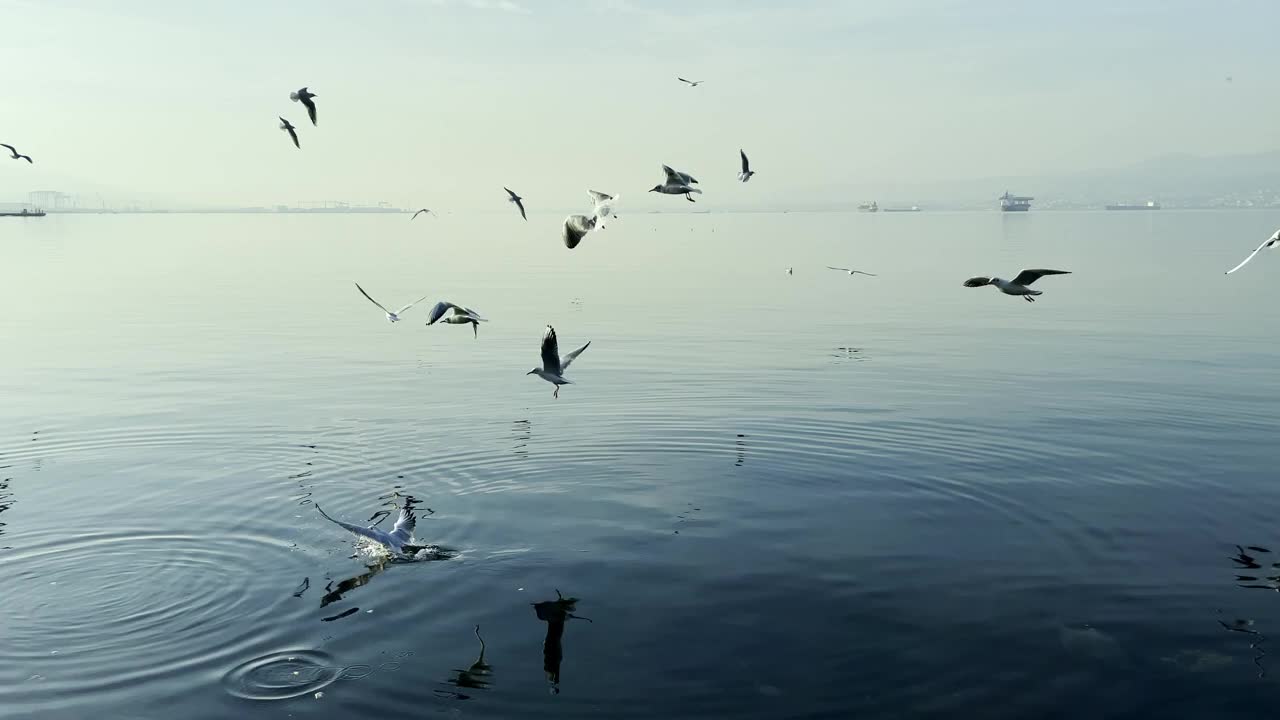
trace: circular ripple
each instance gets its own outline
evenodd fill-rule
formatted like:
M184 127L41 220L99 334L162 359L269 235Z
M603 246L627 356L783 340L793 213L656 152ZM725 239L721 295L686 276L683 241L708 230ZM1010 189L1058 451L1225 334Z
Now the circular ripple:
M293 650L277 652L245 662L229 670L223 677L223 685L231 695L245 699L266 701L290 699L319 691L344 676L346 669L336 666L331 657L319 651L309 650Z
M264 602L262 589L252 586L257 578L271 578L289 559L289 544L268 538L248 536L209 537L150 531L125 530L58 539L5 556L4 574L12 580L0 586L0 607L4 607L7 628L0 650L0 667L40 667L48 693L74 689L78 693L136 689L142 683L184 675L211 666L220 666L250 645L262 640L262 626L288 596ZM0 686L0 704L11 689Z

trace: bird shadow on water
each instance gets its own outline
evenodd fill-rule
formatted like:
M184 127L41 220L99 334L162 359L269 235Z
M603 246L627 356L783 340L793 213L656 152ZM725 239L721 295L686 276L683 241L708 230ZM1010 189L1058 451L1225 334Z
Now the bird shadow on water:
M1280 563L1259 560L1258 555L1272 553L1268 548L1253 545L1247 546L1236 545L1237 554L1229 558L1234 564L1236 586L1243 589L1259 589L1280 592ZM1267 654L1263 646L1267 638L1261 631L1254 629L1255 620L1242 618L1225 621L1219 618L1217 622L1225 631L1244 634L1251 636L1248 648L1254 652L1252 661L1257 670L1258 679L1266 678L1267 670L1263 660ZM1253 574L1239 574L1243 571L1270 570L1272 574L1259 573Z
M552 694L560 694L561 666L563 658L563 646L562 642L565 626L569 620L575 619L584 620L591 624L591 619L573 614L580 599L574 597L566 598L556 589L557 599L532 603L538 620L548 623L543 646L543 666Z
M472 697L461 690L487 690L492 684L493 669L485 660L486 644L480 632L480 628L477 624L473 629L480 646L479 656L467 669L453 669L454 674L446 683L460 689L460 690L448 690L438 689L434 691L437 695L456 700L467 700Z

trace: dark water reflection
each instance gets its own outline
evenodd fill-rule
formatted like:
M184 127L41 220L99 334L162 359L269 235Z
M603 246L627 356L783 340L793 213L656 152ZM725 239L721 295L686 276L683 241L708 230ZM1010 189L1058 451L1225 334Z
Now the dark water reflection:
M543 668L553 694L560 693L561 669L564 654L563 647L563 637L566 624L571 620L584 620L592 623L590 619L573 614L579 598L564 598L557 588L556 599L534 603L533 607L537 618L547 624L546 634L543 643Z

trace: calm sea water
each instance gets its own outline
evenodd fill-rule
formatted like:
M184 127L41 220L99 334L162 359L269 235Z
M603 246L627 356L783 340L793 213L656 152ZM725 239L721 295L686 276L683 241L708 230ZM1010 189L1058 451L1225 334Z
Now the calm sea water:
M559 215L446 216L409 223L407 216L55 216L0 225L0 398L0 716L37 718L418 717L536 718L1271 717L1280 698L1266 636L1280 637L1280 597L1270 590L1280 557L1277 423L1280 419L1280 256L1264 255L1231 278L1222 275L1280 223L1280 213L760 214L626 215L570 253L558 243ZM429 506L416 535L458 553L438 562L378 563L313 508L363 523L399 493ZM425 305L392 326L354 290L354 279L389 306L427 294L474 307L491 319L474 339L468 326L425 326ZM544 324L556 326L564 350L592 340L557 401L549 384L530 376ZM974 274L1014 275L1023 266L1075 271L1043 280L1036 304L960 284ZM852 278L824 269L830 263L880 273Z

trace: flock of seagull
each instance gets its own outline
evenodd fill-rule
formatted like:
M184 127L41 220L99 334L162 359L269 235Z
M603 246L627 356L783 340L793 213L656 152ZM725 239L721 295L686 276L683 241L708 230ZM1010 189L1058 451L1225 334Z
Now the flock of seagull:
M412 556L425 547L411 544L417 519L411 506L403 506L391 532L383 531L374 526L355 525L332 518L316 505L322 516L358 536L368 540L397 556ZM591 232L603 230L609 217L616 217L615 207L620 195L588 190L591 206L590 212L566 216L563 224L562 239L566 247L572 250ZM533 368L525 374L537 376L555 386L553 397L558 398L561 386L572 383L564 376L569 367L590 345L590 341L561 357L555 329L548 324L541 339L541 366ZM981 276L970 278L962 284L971 288L992 286L1005 294L1032 302L1043 292L1030 288L1033 283L1045 276L1071 274L1067 271L1050 269L1023 269L1012 280ZM478 325L487 320L474 310L442 299L432 307L428 315L427 326L439 323L472 326L473 336L478 338ZM690 202L695 202L693 194L702 194L698 180L691 175L663 164L664 180L649 191L669 195L682 195ZM355 283L357 290L384 313L389 323L399 322L403 314L428 298L422 297L392 311L373 298L359 283ZM314 128L317 124L316 94L303 87L288 95L291 101L302 103ZM1252 260L1261 250L1280 246L1280 230L1278 230L1226 274L1234 273ZM297 127L284 117L279 116L281 130L285 131L296 148L301 148ZM747 183L754 174L745 151L739 149L741 167L737 180ZM505 186L509 201L519 210L522 219L528 221L523 197ZM29 155L22 154L12 145L0 143L11 153L11 159L35 163ZM874 273L844 267L826 266L830 269L848 274L876 277ZM695 88L704 82L677 77L680 82ZM423 214L435 215L430 209L422 208L413 213L411 221ZM788 267L786 273L793 276L794 268Z

